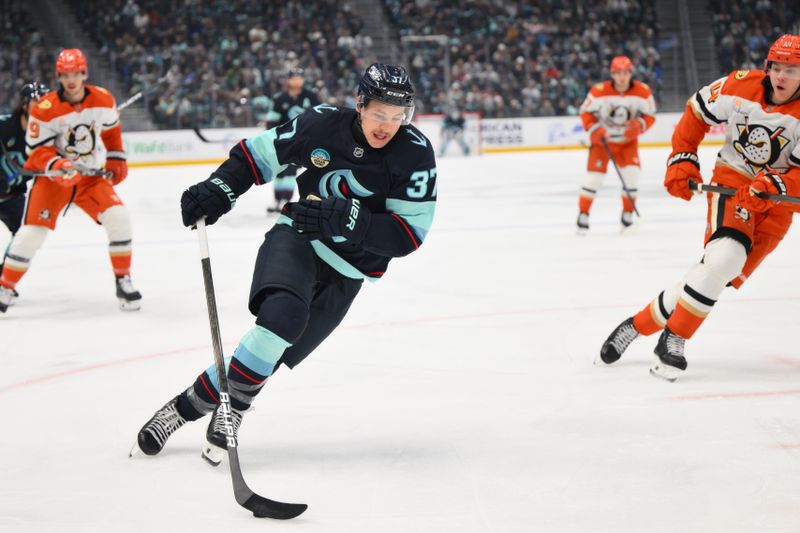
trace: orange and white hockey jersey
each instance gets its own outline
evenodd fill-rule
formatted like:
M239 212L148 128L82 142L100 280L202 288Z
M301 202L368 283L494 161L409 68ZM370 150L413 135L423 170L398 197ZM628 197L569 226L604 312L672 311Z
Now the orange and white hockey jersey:
M37 104L31 107L26 136L26 142L29 157L24 168L49 170L54 162L61 157L69 159L77 168L96 169L102 168L108 158L125 159L118 112L113 96L106 90L98 86L86 85L86 96L81 102L74 104L68 102L62 98L59 92L53 91L41 98Z
M702 88L689 99L686 110L676 128L672 138L673 152L696 152L698 146L712 125L727 124L724 145L718 154L712 181L723 185L739 187L750 182L763 168L783 175L789 194L797 196L800 192L800 99L780 105L769 104L766 100L768 77L765 72L758 70L739 70Z
M631 141L624 136L627 121L631 119L641 120L642 132L646 131L651 127L655 120L656 107L652 92L648 85L632 79L630 88L622 94L615 89L612 80L595 84L590 90L580 109L580 115L584 128L590 135L596 129L601 126L606 129L608 141L614 143L622 143Z

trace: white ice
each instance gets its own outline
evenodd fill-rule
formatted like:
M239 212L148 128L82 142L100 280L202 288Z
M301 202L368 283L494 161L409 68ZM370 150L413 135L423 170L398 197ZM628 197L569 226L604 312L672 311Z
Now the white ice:
M196 236L180 224L179 195L186 186L209 175L208 166L136 168L118 190L132 212L135 232L134 281L145 297L140 313L122 313L117 307L103 230L74 207L61 219L18 287L22 297L0 320L0 400L3 404L0 449L0 532L281 531L314 532L657 532L796 532L800 530L800 352L798 342L800 240L795 229L741 291L727 290L696 337L687 344L688 372L674 385L648 375L656 337L639 339L616 365L599 368L591 364L608 332L681 276L701 256L706 207L703 197L688 203L668 196L661 187L666 149L642 150L641 223L635 233L620 235L618 178L609 173L592 212L590 235L576 237L577 193L584 171L586 153L573 151L440 159L438 164L439 206L430 237L416 254L393 261L383 281L365 287L342 326L294 372L283 368L272 378L241 426L240 451L245 478L254 490L270 498L309 503L308 512L286 524L253 517L234 502L227 464L214 470L199 458L207 421L193 422L175 434L159 457L127 457L139 429L157 408L186 387L213 361ZM209 233L224 349L229 354L254 321L245 305L255 254L270 223L263 209L272 202L270 187L252 188ZM703 169L712 168L715 149L702 150ZM0 247L9 240L1 228Z

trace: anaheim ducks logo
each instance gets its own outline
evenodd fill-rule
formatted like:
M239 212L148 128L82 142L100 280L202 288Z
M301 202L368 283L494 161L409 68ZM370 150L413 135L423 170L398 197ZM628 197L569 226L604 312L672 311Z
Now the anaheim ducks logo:
M332 196L343 199L350 198L356 196L361 198L372 196L374 193L360 184L355 177L352 171L348 169L331 171L322 176L319 183L319 195L324 199Z
M624 126L627 121L631 118L631 114L629 109L624 106L614 106L609 109L606 115L606 122L612 125L617 126Z
M93 121L90 125L80 124L70 128L67 132L66 137L66 144L65 151L69 154L74 154L80 157L92 154L94 152L96 144L95 124Z
M733 141L733 147L742 157L747 167L755 174L765 167L774 163L779 157L782 150L790 141L781 134L785 131L785 127L779 127L774 130L762 125L749 125L746 119L744 124L736 124L739 138Z

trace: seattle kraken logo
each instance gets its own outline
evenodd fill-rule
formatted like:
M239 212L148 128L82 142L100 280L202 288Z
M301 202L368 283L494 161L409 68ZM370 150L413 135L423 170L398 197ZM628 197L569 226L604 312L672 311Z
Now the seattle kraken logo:
M374 194L359 183L351 170L346 169L330 171L321 177L319 184L319 196L324 199L332 196L342 199L346 199L354 196L363 198L371 196Z

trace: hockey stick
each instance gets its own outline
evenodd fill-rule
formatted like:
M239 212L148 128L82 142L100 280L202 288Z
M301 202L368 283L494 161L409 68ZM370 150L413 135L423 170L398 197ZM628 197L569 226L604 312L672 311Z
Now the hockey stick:
M199 128L195 126L192 129L193 131L200 140L205 143L220 144L228 143L232 139L209 139L201 132Z
M641 216L636 206L635 200L632 195L631 191L627 188L626 184L621 174L621 172L613 155L607 141L604 136L602 139L602 143L612 163L621 182L623 189L631 203L634 210L637 216L641 218Z
M174 76L171 72L171 56L167 56L165 63L164 63L162 72L166 72L160 78L155 81L155 83L135 93L117 106L117 110L121 111L133 104L143 97L145 93L159 88L163 82L170 80Z
M712 192L720 194L724 196L732 196L736 194L739 189L701 183L697 183L696 181L689 179L689 186L692 191L699 192ZM800 204L800 197L787 195L766 193L758 193L757 196L762 199L778 202L793 204Z
M26 169L18 165L16 161L9 160L9 164L12 170L13 171L27 177L43 176L52 178L66 175L70 173L63 170L44 170ZM113 177L113 173L104 169L92 169L77 167L77 172L84 176L109 178Z
M205 219L201 218L196 224L199 242L204 282L216 370L218 378L220 404L227 436L227 449L235 498L239 504L252 512L254 516L278 519L292 519L303 513L307 508L306 504L283 503L265 498L253 492L247 485L242 474L238 456L238 442L232 421L227 379L221 341L207 236Z

